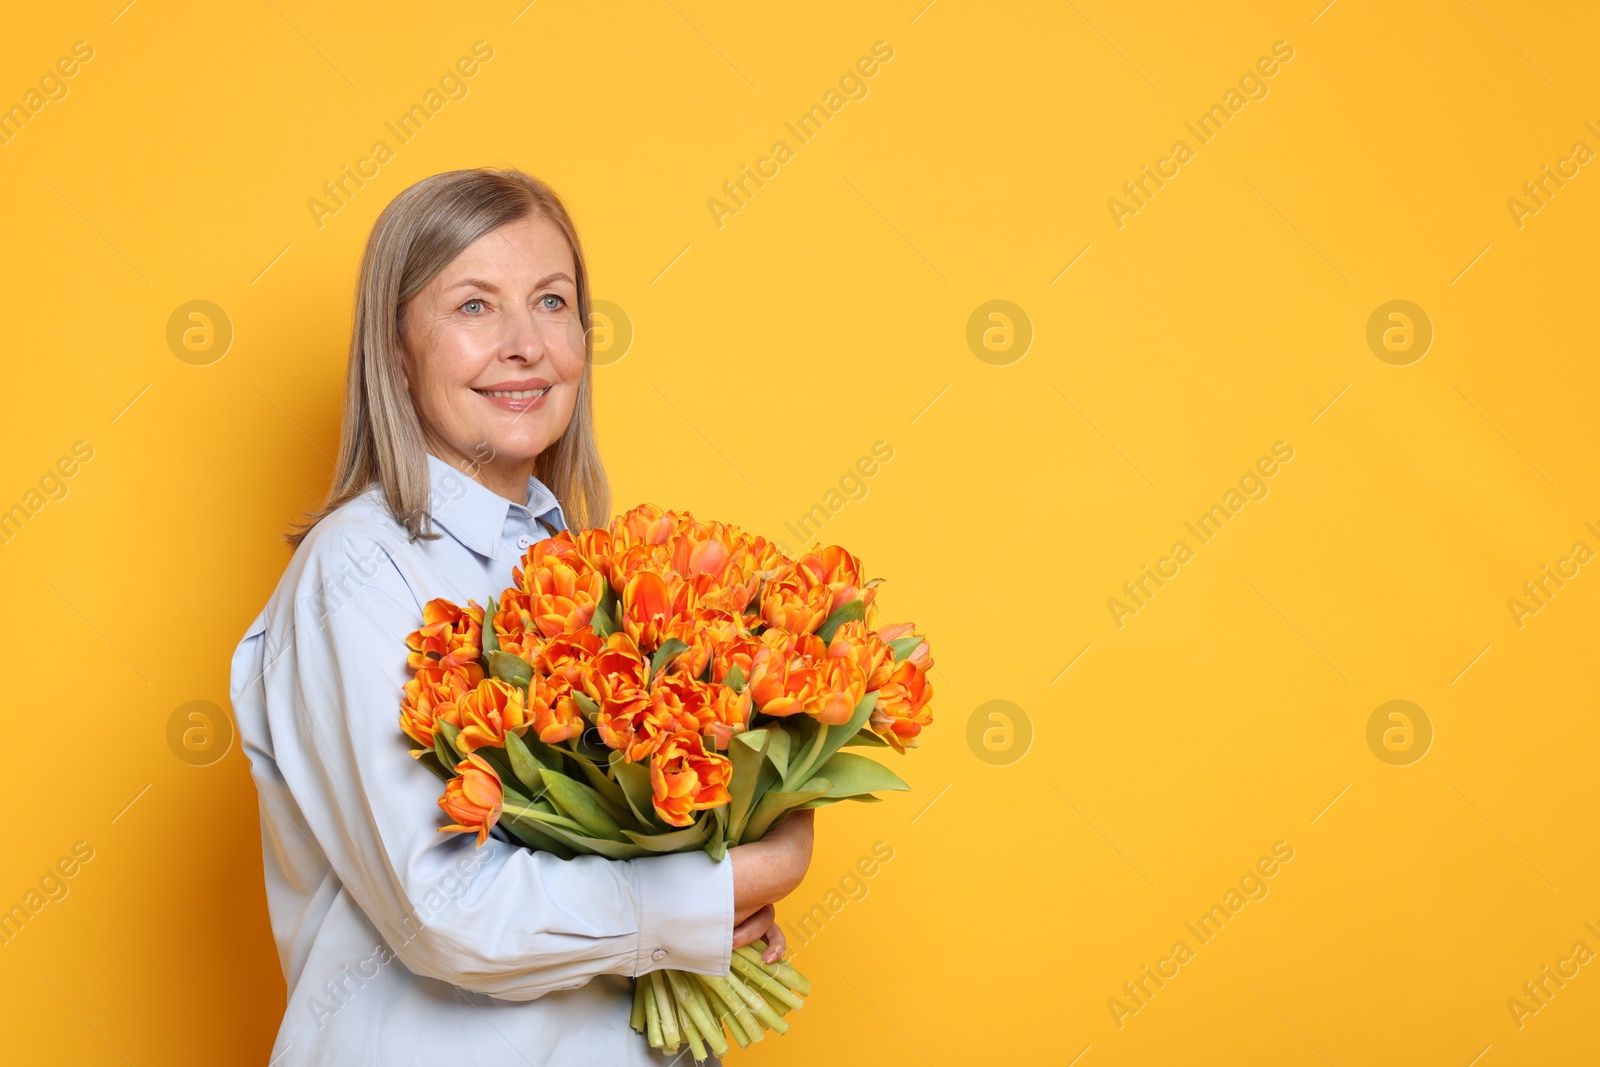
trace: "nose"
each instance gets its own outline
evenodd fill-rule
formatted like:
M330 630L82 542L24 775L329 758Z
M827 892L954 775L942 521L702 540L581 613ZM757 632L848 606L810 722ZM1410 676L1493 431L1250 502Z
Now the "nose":
M502 338L503 358L520 358L529 363L537 363L546 353L546 345L541 326L534 309L527 306L522 306L508 314L506 335Z

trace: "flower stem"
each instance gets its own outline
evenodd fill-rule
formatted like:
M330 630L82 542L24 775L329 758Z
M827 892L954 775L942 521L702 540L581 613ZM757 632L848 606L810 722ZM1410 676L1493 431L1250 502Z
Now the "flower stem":
M768 1002L745 983L735 968L725 980L731 988L742 1000L763 1026L782 1035L788 1031L788 1024L779 1016Z
M789 962L781 959L771 963L766 962L761 956L768 946L760 939L734 951L762 969L768 975L803 997L811 993L811 982Z
M732 965L750 985L763 990L791 1008L801 1008L804 1004L803 1000L766 973L758 966L742 956L735 954L732 958Z
M673 1002L668 990L664 977L660 971L652 971L650 975L655 999L659 1010L664 1048L670 1053L675 1052L682 1041L682 1035L678 1025Z
M734 984L739 981L736 975L731 973L727 976L714 976L702 975L698 976L734 1013L752 1042L762 1040L764 1036L763 1030L756 1017L754 1007L734 989Z
M641 989L651 987L644 995L646 1014L646 1031L649 1044L655 1048L662 1048L664 1044L658 1003L654 995L653 984L647 974L639 977L638 982Z
M630 1019L630 1026L636 1031L645 1033L646 1025L646 981L641 977L635 980L633 1004Z
M698 1002L690 991L691 984L684 973L676 970L668 970L666 975L674 995L688 1022L687 1027L692 1047L697 1043L696 1038L703 1037L705 1042L719 1057L727 1054L728 1049L721 1025L713 1021L702 1000ZM697 1059L703 1059L704 1046L702 1046Z
M698 1000L708 1013L726 1027L741 1048L747 1048L752 1041L760 1038L748 1036L734 1005L724 1003L713 987L704 981L706 976L691 972L687 974L692 995ZM759 1028L753 1023L753 1016L747 1015L753 1028L759 1033Z
M827 724L818 722L816 733L799 761L790 763L789 772L784 778L781 788L785 792L792 792L809 778L813 764L823 748L829 728Z

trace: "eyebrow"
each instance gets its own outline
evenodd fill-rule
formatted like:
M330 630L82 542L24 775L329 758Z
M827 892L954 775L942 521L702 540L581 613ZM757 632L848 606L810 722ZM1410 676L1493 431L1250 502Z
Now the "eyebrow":
M500 293L499 287L490 282L481 279L469 278L460 281L449 287L449 291L468 287L481 289L494 293ZM564 281L575 284L574 280L564 272L557 272L540 279L534 288L542 287L556 281Z

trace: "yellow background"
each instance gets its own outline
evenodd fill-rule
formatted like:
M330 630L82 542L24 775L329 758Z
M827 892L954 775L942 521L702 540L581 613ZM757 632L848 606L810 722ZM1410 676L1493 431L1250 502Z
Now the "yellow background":
M685 507L779 537L881 439L895 454L823 528L885 578L884 607L932 636L936 723L900 768L917 792L822 813L811 876L779 912L790 920L826 896L879 839L894 855L796 956L818 990L789 1035L730 1058L739 1063L1028 1064L1579 1064L1597 1057L1600 966L1591 962L1519 1029L1505 1003L1582 941L1600 952L1600 867L1595 855L1595 563L1519 626L1506 603L1600 524L1592 305L1600 184L1592 162L1519 228L1506 202L1600 124L1596 14L1579 4L1453 3L1050 4L874 3L404 4L354 11L294 0L229 5L108 2L8 9L0 56L0 103L17 102L78 39L95 54L0 152L6 304L0 508L19 503L80 439L95 454L0 552L8 671L0 908L18 903L80 839L95 855L0 953L8 1058L80 1063L264 1063L284 992L265 912L255 794L242 751L193 767L168 747L168 718L191 699L226 705L229 655L285 567L284 518L320 500L332 469L355 268L372 219L408 183L457 166L517 165L549 181L573 207L600 296L632 320L632 348L596 374L602 445L619 502ZM481 39L495 57L320 230L305 205ZM1106 605L1280 439L1295 458L1120 629ZM1366 345L1368 316L1394 298L1424 308L1436 335L1421 361L1391 366ZM168 316L196 298L224 308L236 336L210 366L180 361L165 340ZM1421 761L1395 767L1367 746L1368 717L1395 698L1423 708L1435 735ZM1280 840L1295 853L1213 943L1199 947L1184 930ZM784 130L880 39L895 53L809 145ZM1280 40L1295 53L1209 145L1184 130ZM965 340L974 309L999 298L1024 309L1031 348L981 361ZM1105 202L1182 137L1196 156L1119 229ZM1182 938L1196 956L1120 1029L1106 1003ZM782 138L795 156L719 229L706 202ZM969 745L969 719L990 700L1013 702L1011 750Z

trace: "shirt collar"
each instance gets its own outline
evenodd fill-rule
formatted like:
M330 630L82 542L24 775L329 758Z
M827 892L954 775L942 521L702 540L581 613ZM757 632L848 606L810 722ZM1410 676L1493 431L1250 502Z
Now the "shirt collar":
M517 504L491 490L435 455L427 453L430 483L429 508L432 519L472 551L489 558L497 558L508 520L515 516L534 526L540 539L548 534L534 520L542 518L558 531L568 527L565 515L554 493L536 477L529 477L526 504Z

